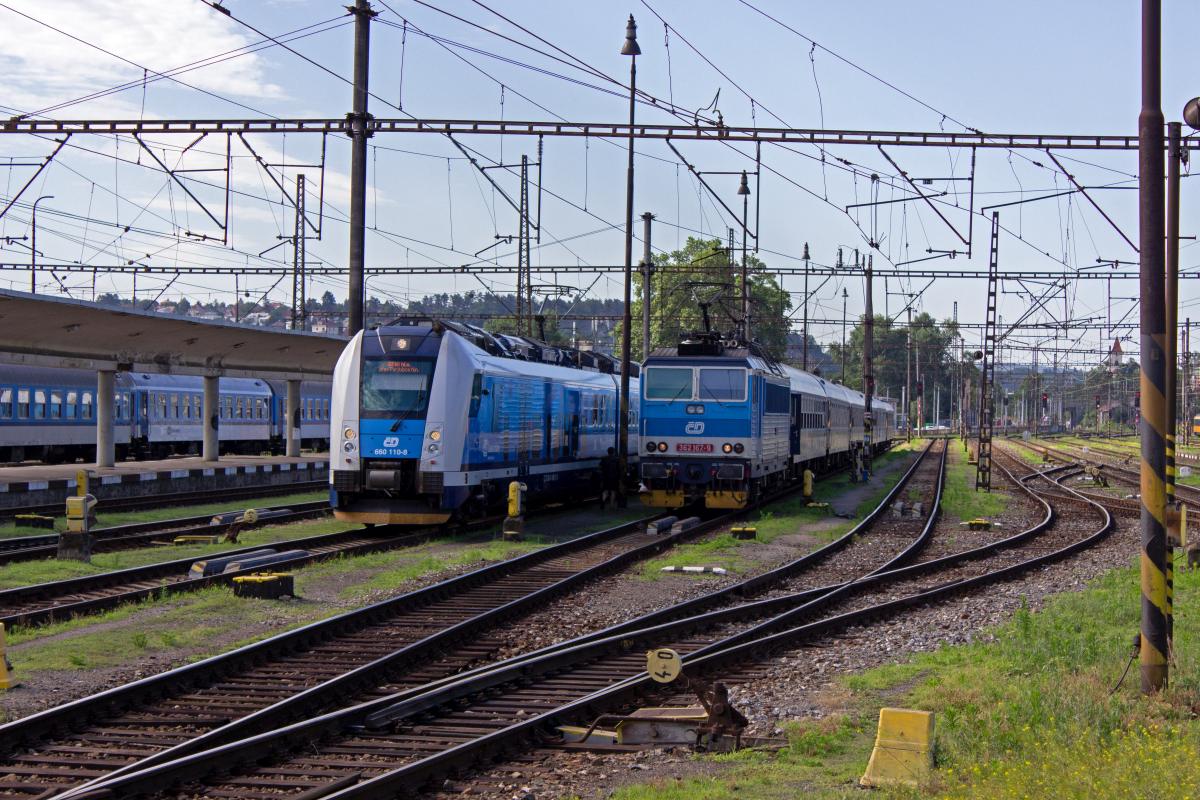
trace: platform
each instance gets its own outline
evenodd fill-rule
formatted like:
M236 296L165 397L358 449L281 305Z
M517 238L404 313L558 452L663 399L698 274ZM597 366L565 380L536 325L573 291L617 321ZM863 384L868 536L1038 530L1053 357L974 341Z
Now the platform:
M99 499L157 494L171 494L258 485L269 486L327 480L329 462L326 453L308 456L223 456L219 463L205 462L200 457L182 457L159 460L119 462L112 467L98 468L93 464L32 465L0 468L0 509L57 503L76 491L76 475L82 469L92 474L90 492Z

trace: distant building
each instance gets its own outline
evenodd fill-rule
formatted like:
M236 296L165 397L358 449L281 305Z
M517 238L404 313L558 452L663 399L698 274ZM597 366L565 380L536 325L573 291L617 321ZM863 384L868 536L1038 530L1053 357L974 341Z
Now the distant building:
M1123 353L1119 339L1114 339L1113 343L1106 360L1107 365L1109 372L1113 373L1117 372L1120 366Z

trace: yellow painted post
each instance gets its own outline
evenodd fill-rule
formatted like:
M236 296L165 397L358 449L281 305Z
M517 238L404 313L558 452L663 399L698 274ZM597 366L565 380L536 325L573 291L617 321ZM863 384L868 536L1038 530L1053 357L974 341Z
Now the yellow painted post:
M7 658L5 645L6 641L4 624L0 622L0 690L7 690L16 685L12 678L12 668Z
M865 773L860 779L860 786L875 787L896 785L919 786L928 780L933 766L934 713L925 711L894 708L881 708L876 742Z
M814 480L814 473L809 469L805 469L803 473L803 496L806 501L810 501L812 499Z

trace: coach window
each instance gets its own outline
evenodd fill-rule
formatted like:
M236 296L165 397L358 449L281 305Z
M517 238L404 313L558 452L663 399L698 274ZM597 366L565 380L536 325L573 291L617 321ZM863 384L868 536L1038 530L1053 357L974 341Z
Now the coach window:
M17 389L17 417L21 419L27 419L30 415L30 391L27 389Z
M49 418L54 419L61 419L63 415L63 394L61 390L51 390L49 394Z
M66 394L64 413L65 418L70 419L74 419L76 416L76 407L78 400L78 392L70 389Z
M33 418L38 419L44 419L46 414L46 393L42 390L34 390L33 395Z
M157 406L158 412L158 418L163 419L168 418L168 405L169 399L167 393L158 393L158 402Z
M13 417L13 389L6 387L0 389L0 418L7 419Z
M93 416L93 394L89 391L83 391L80 396L80 400L79 415L81 419L90 420Z
M746 371L742 369L710 368L701 368L699 372L699 400L732 401L736 402L744 400L746 395Z
M646 370L645 385L645 397L649 400L664 400L671 401L679 399L691 400L693 395L693 370L688 368L652 367Z

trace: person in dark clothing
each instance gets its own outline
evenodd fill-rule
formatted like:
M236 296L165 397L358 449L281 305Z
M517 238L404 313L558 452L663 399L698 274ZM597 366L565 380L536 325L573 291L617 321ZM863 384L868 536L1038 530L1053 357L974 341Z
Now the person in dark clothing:
M608 447L607 455L601 458L599 463L602 489L601 502L601 508L616 507L621 478L620 471L620 462L613 447Z

